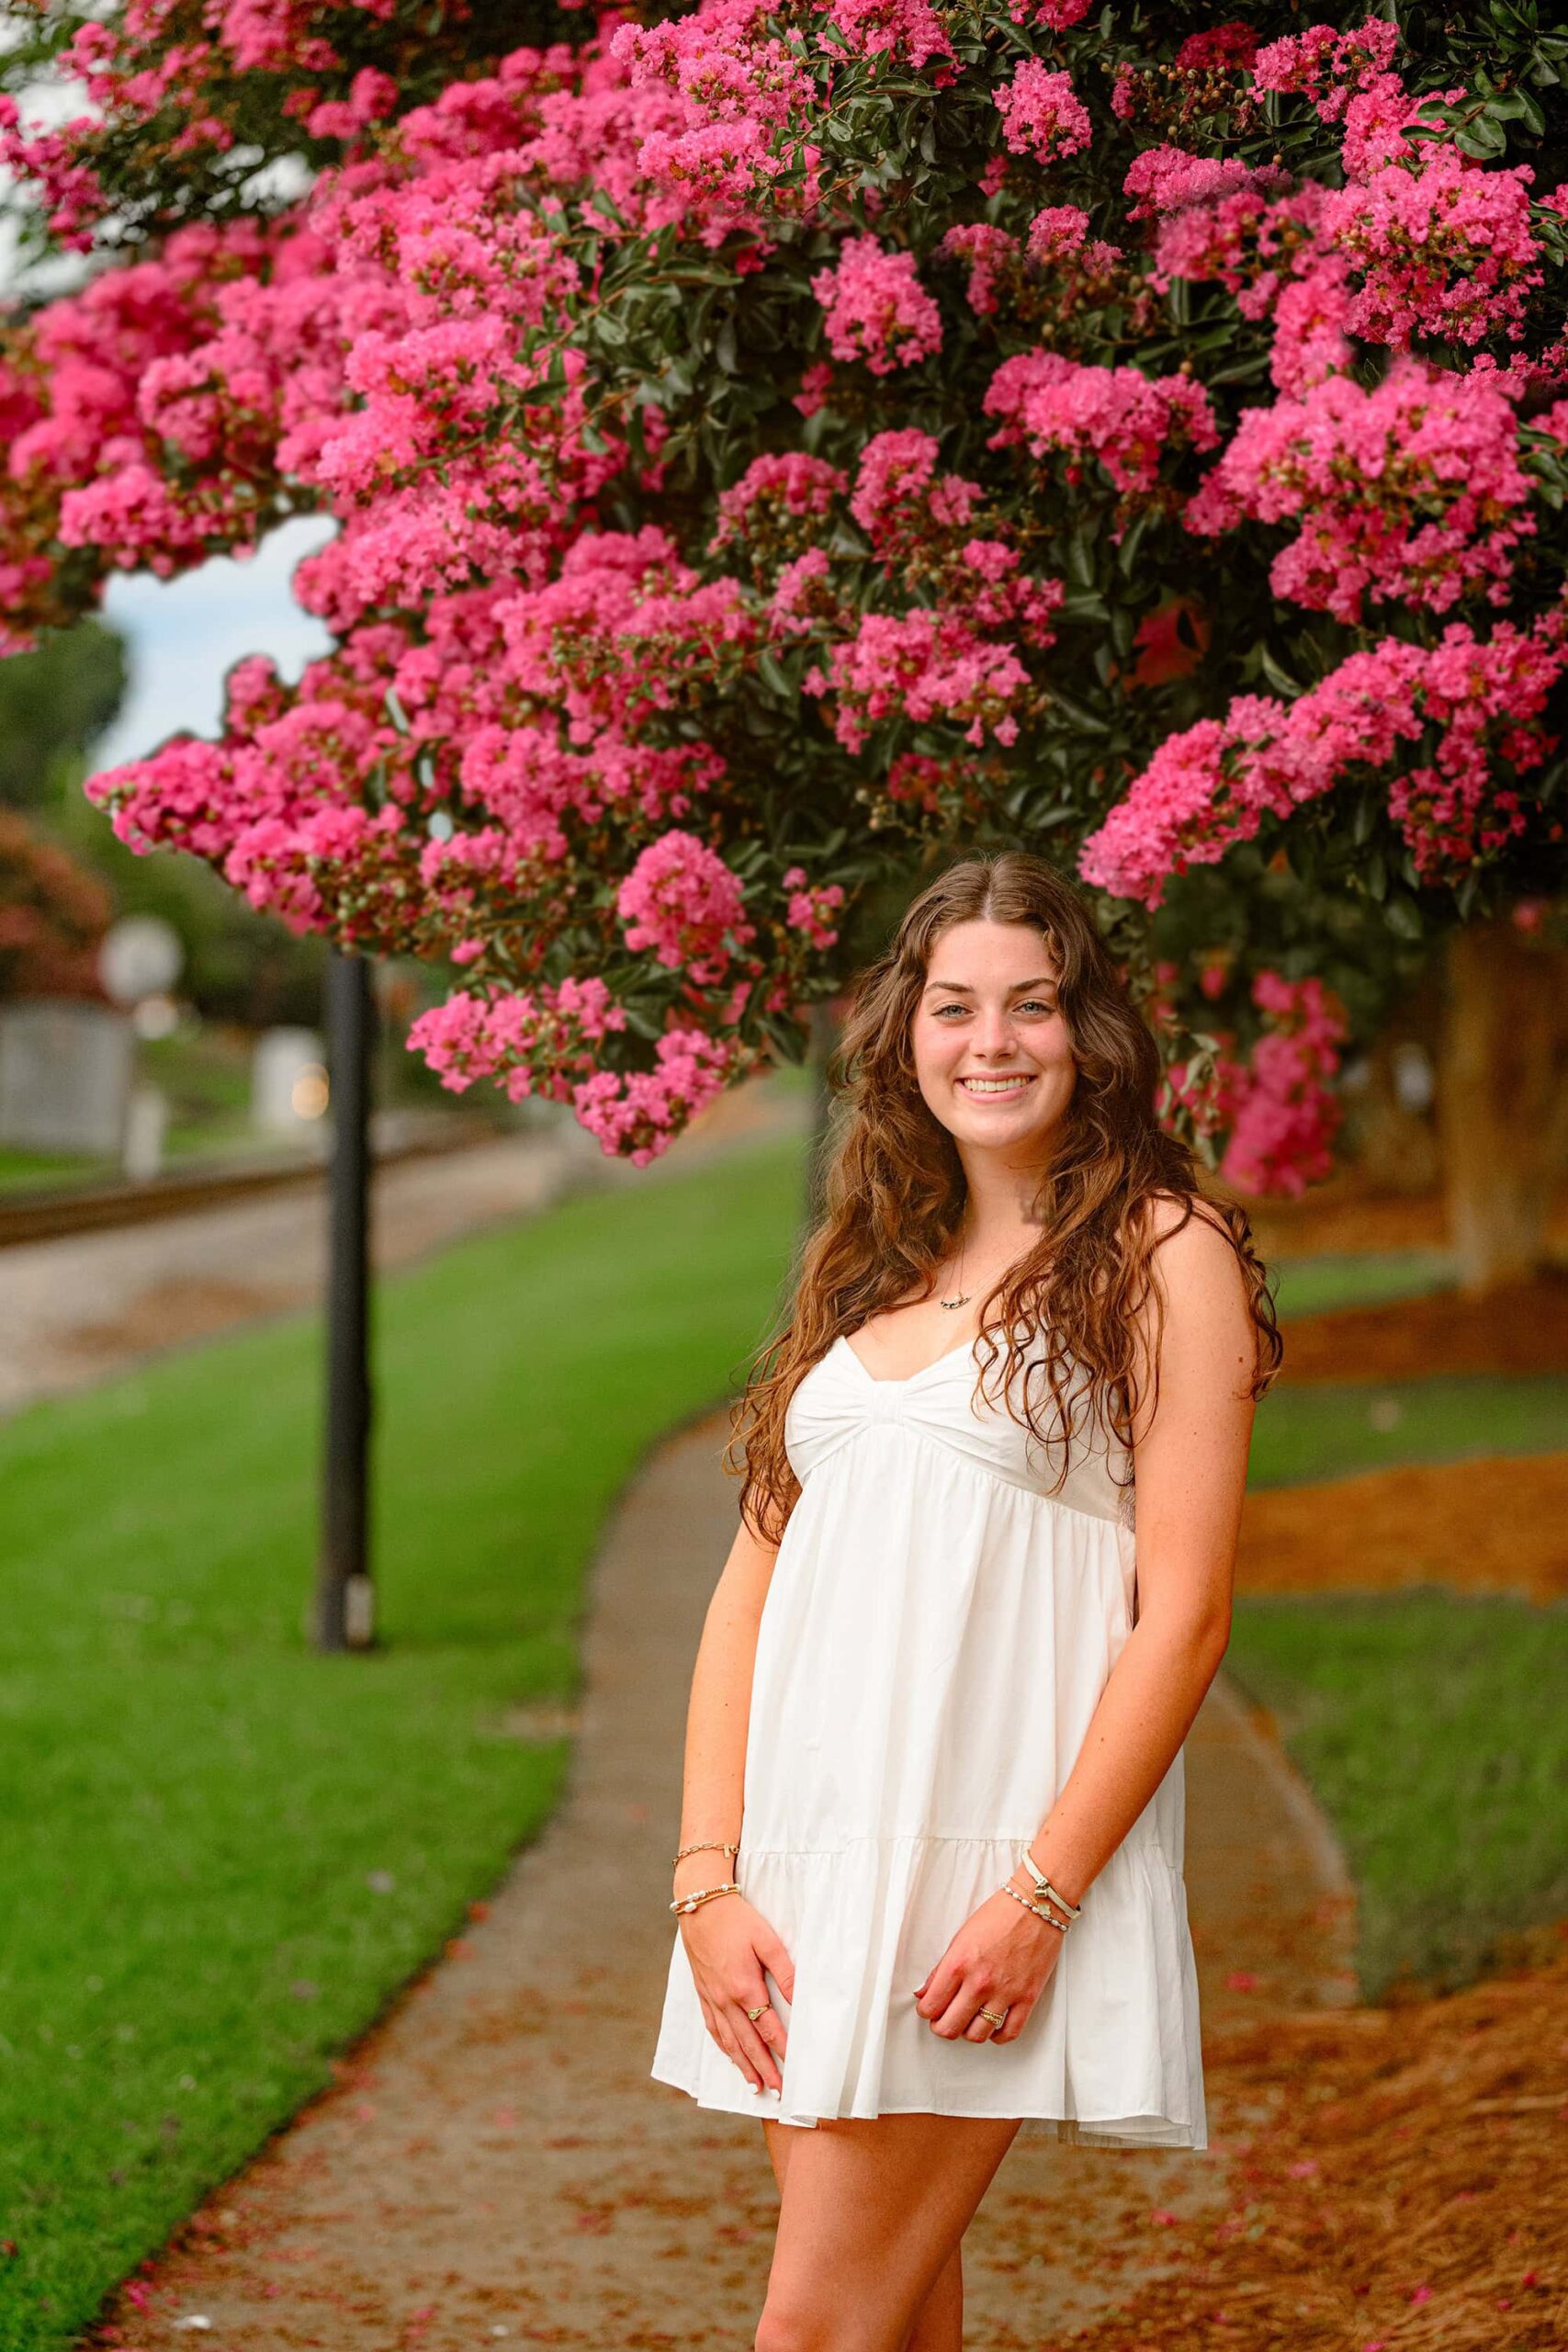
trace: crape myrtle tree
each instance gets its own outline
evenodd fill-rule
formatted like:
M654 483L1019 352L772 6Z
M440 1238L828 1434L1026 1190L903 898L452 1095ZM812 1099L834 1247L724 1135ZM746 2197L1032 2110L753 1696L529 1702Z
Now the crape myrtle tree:
M607 1148L644 1161L736 1076L805 1048L809 1004L841 989L879 896L957 846L1014 841L1054 856L1097 892L1105 932L1170 1041L1169 1100L1242 1187L1292 1189L1326 1169L1338 1055L1436 940L1549 932L1562 878L1563 489L1568 486L1566 34L1530 5L1312 12L1056 0L847 0L539 19L440 0L128 0L87 17L13 5L12 89L51 63L82 86L79 115L2 126L35 243L81 254L82 283L17 309L1 345L0 622L12 647L92 605L114 566L175 571L313 510L339 526L294 581L335 642L292 686L258 657L231 673L222 739L182 738L89 784L132 844L186 848L289 924L457 969L415 1039L446 1080L566 1100Z

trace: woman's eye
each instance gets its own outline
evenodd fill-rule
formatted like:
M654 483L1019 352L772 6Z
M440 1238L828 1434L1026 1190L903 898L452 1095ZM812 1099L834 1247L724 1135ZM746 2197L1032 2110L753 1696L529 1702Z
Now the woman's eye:
M1041 1000L1026 1000L1018 1009L1021 1012L1035 1011L1049 1016L1055 1013L1055 1007Z

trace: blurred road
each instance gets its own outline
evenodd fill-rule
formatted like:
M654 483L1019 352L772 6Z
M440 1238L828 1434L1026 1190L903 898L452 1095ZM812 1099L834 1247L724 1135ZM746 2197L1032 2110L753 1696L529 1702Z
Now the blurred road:
M325 1267L326 1197L322 1187L277 1193L126 1228L65 1237L0 1251L0 1417L46 1396L125 1372L151 1355L313 1303L321 1292ZM596 1142L571 1120L537 1136L519 1136L381 1168L375 1178L372 1226L375 1263L382 1271L402 1265L468 1233L537 1213L571 1190L650 1181L692 1166L708 1152L798 1128L808 1109L807 1092L764 1078L720 1099L657 1164L643 1171L604 1158Z

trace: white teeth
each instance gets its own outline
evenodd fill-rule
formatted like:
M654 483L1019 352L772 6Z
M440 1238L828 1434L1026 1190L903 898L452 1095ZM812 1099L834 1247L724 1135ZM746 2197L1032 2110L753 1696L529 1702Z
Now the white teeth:
M1009 1079L988 1080L975 1078L962 1080L958 1082L972 1092L987 1094L1021 1091L1029 1081L1026 1077Z

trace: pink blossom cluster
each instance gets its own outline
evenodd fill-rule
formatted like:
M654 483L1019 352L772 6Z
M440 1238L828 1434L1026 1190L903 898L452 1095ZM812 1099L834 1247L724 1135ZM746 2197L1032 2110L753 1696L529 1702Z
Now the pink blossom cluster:
M1037 24L1055 31L1066 31L1082 22L1089 13L1093 0L1010 0L1010 14L1015 25Z
M1345 330L1350 308L1348 259L1322 232L1324 189L1313 181L1295 187L1281 169L1197 155L1171 145L1145 150L1126 173L1125 192L1135 198L1128 217L1155 222L1149 284L1163 293L1176 281L1216 280L1228 288L1244 320L1275 319L1270 370L1278 390L1294 394L1348 363L1350 348Z
M1351 622L1360 619L1364 598L1396 599L1441 612L1478 589L1498 604L1507 596L1515 551L1536 526L1529 508L1532 485L1518 463L1517 418L1512 404L1483 377L1460 377L1404 359L1371 392L1341 375L1311 387L1303 397L1248 410L1183 517L1190 529L1213 534L1244 521L1298 524L1298 536L1274 559L1269 580L1277 596Z
M626 944L632 950L646 950L668 968L684 967L696 986L712 985L726 976L731 942L741 945L755 937L755 927L742 921L744 896L739 878L717 854L688 831L671 828L642 852L616 892L616 910L626 927Z
M728 1038L713 1036L699 1029L674 1027L657 1041L655 1068L628 1073L600 1069L573 1086L570 1096L579 1122L598 1138L606 1156L626 1156L637 1166L649 1163L691 1120L721 1092L733 1077L755 1061Z
M844 906L846 894L841 884L810 885L805 867L795 865L786 869L781 880L788 895L784 919L789 928L805 933L814 949L824 950L834 944L839 935L837 927L829 921Z
M772 29L760 0L709 0L694 13L646 27L625 22L605 45L608 63L634 97L647 104L634 151L636 180L661 193L663 203L639 207L652 225L681 219L706 243L717 246L731 232L759 226L759 201L770 186L784 189L786 174L797 153L806 166L806 209L816 198L815 151L791 140L791 125L809 111L815 86L789 45ZM625 98L615 108L620 142L625 141Z
M1179 48L1174 62L1177 70L1183 73L1218 69L1250 69L1258 51L1258 36L1253 26L1242 20L1231 20L1224 25L1187 36Z
M1235 298L1245 318L1263 316L1282 286L1303 268L1322 266L1323 255L1315 232L1323 191L1314 182L1279 195L1269 192L1273 175L1252 175L1248 183L1160 207L1155 236L1152 276L1161 291L1177 280L1221 282Z
M1023 239L988 221L959 223L945 233L938 252L970 263L966 297L972 311L983 317L996 316L1004 307L1021 310L1029 290L1047 273L1063 280L1055 293L1053 307L1065 318L1078 299L1100 298L1125 277L1127 256L1107 241L1089 238L1089 217L1080 207L1063 205L1044 208L1034 216Z
M593 530L580 524L580 535L561 557L555 578L500 595L494 608L506 678L512 686L558 710L572 744L591 744L607 724L625 730L657 710L673 710L717 682L732 679L756 630L755 617L739 582L725 573L708 582L682 560L671 536L653 524L635 533Z
M1053 643L1063 584L1028 573L1019 550L1005 535L980 535L982 496L977 484L941 468L935 437L912 428L876 435L865 445L849 502L850 514L864 533L882 594L917 591L932 600L897 610L856 611L834 594L826 552L813 548L780 584L779 599L790 598L780 620L795 635L807 618L821 621L825 663L815 664L803 681L807 693L831 698L834 732L846 750L859 751L878 721L894 718L961 726L967 742L1013 742L1032 687L1020 648L1042 651Z
M296 924L352 918L381 944L493 963L520 893L557 889L561 874L612 824L628 842L657 841L670 821L693 815L723 778L723 762L701 741L662 745L604 727L581 750L563 741L558 715L543 724L524 692L504 630L515 624L510 598L494 591L438 603L423 643L405 628L377 624L353 632L336 655L309 666L298 690L282 689L267 663L243 664L231 677L227 736L220 745L175 741L146 761L95 778L92 793L113 809L118 831L138 847L167 842L206 854L254 899ZM374 819L344 784L378 773L389 801ZM527 676L561 685L526 637L521 649ZM444 831L428 838L422 812L434 807L446 820ZM652 889L642 919L658 922L658 893ZM658 882L657 860L638 878ZM680 842L668 854L685 871Z
M910 428L877 434L863 448L850 504L850 513L866 534L874 553L885 561L907 558L921 548L951 540L954 532L965 536L984 497L978 484L939 469L939 444L931 434Z
M876 723L892 717L959 727L965 741L979 746L988 733L1000 744L1015 743L1020 731L1020 709L1031 688L1030 675L1011 644L985 638L963 616L919 605L902 616L873 612L863 616L854 638L833 648L828 671L814 669L804 681L807 693L835 699L834 734L846 750L860 751Z
M1341 32L1325 23L1312 26L1301 34L1283 38L1257 51L1253 65L1254 85L1260 90L1303 95L1310 99L1325 121L1341 121L1352 97L1377 85L1388 73L1399 41L1398 26L1390 20L1373 17L1354 31Z
M781 555L804 554L812 544L818 527L848 488L848 479L839 468L798 450L756 458L733 486L720 493L717 503L718 523L708 547L713 555L732 545L742 544L776 561Z
M874 376L917 363L942 348L942 326L939 308L920 283L915 260L909 253L884 247L874 236L856 236L844 239L837 264L815 274L810 289L823 309L829 348L840 362L862 360Z
M1474 166L1451 149L1427 146L1416 171L1393 163L1324 198L1320 234L1342 254L1352 274L1353 296L1347 320L1351 332L1376 342L1404 345L1415 335L1440 337L1472 345L1494 335L1518 337L1529 292L1542 283L1540 245L1530 227L1528 188L1535 175L1529 164L1497 172Z
M625 1029L626 1011L613 1002L603 979L566 978L556 989L546 986L491 997L461 989L423 1014L411 1025L410 1048L421 1052L448 1091L462 1092L479 1079L495 1079L514 1102L536 1091L536 1064L547 1061L552 1075L544 1091L558 1100L570 1101L574 1072L586 1077L594 1069L595 1048L610 1033Z
M1004 361L992 377L983 402L986 413L1002 420L988 445L994 448L1021 444L1037 458L1056 454L1098 460L1120 492L1131 498L1147 498L1157 487L1162 458L1187 448L1211 450L1220 440L1207 392L1197 379L1185 374L1148 377L1134 367L1093 367L1043 349ZM1068 466L1067 480L1077 480L1077 466Z
M94 244L94 232L107 206L98 172L83 153L84 135L96 129L96 117L80 117L56 129L24 127L17 99L0 92L0 167L37 187L46 207L47 225L59 243L68 251L88 252Z
M1526 809L1515 779L1544 763L1558 740L1540 724L1550 692L1568 668L1568 612L1558 605L1530 632L1504 622L1484 640L1462 623L1450 623L1432 649L1392 639L1353 655L1291 705L1254 695L1234 700L1224 719L1204 719L1168 737L1080 853L1084 878L1115 893L1157 906L1168 878L1193 865L1216 863L1235 842L1255 838L1267 817L1282 819L1351 777L1369 775L1386 782L1389 809L1424 880L1440 880L1495 855L1521 832ZM1397 765L1408 746L1421 752L1431 740L1436 748L1411 766Z
M175 232L158 255L92 277L78 291L58 298L0 339L0 411L7 442L0 482L0 539L11 574L0 607L0 641L16 650L33 641L38 628L60 619L47 591L60 545L95 548L100 570L114 560L141 562L166 576L220 543L248 547L270 515L252 467L243 514L209 478L176 486L142 411L149 377L186 358L211 333L218 307L246 272L267 277L288 241L245 220L221 230L201 224Z
M1032 220L1026 240L1026 250L1031 260L1043 267L1065 266L1084 251L1090 217L1078 206L1055 206L1043 209ZM1101 245L1094 250L1110 254L1113 249Z
M1073 154L1087 147L1092 140L1092 119L1075 92L1069 73L1049 70L1039 59L1028 58L1018 65L1010 82L996 89L993 99L1002 120L1004 143L1010 152L1044 164Z
M938 252L968 262L967 300L977 315L993 316L999 309L998 285L1005 284L1017 269L1021 253L1020 242L1013 234L988 221L958 223L945 232Z
M73 171L91 175L96 153L156 126L154 141L168 160L197 163L229 155L249 131L247 77L289 79L280 111L318 141L343 139L352 149L367 129L394 110L400 96L398 75L374 65L355 66L346 52L364 41L363 19L387 28L396 64L395 0L126 0L122 6L79 21L60 53L59 71L85 91L94 113L56 134L28 137L10 162L52 202L62 179ZM426 52L446 51L456 73L464 63L463 7L437 6L421 23L421 41ZM84 250L90 240L84 226L105 215L105 202L83 184L68 187L64 213L54 224L62 241Z
M1261 1018L1261 1030L1247 1051L1228 1027L1214 1035L1207 1050L1190 1058L1179 1058L1186 1031L1179 1007L1181 967L1168 959L1155 965L1144 1003L1145 1014L1170 1046L1162 1091L1166 1113L1179 1110L1200 1136L1224 1139L1220 1168L1224 1180L1243 1193L1296 1194L1330 1173L1332 1144L1342 1116L1334 1085L1349 1023L1342 1002L1314 977L1292 979L1267 967L1255 974L1249 993L1253 1012ZM1198 993L1212 1003L1229 982L1228 958L1201 958L1197 975Z
M1219 1167L1224 1181L1244 1193L1297 1194L1332 1172L1332 1145L1341 1119L1341 1105L1332 1088L1348 1026L1343 1005L1319 979L1309 977L1292 981L1266 969L1256 976L1251 994L1267 1024L1247 1060L1231 1077L1227 1144Z
M951 60L953 55L950 33L940 13L926 0L830 0L826 12L846 45L854 54L872 55L886 52L910 67L919 68L932 60Z
M1123 193L1134 199L1127 215L1129 221L1163 218L1195 206L1207 207L1237 194L1273 195L1290 188L1290 175L1278 167L1251 165L1239 158L1213 158L1164 143L1143 151L1130 166L1123 177Z

